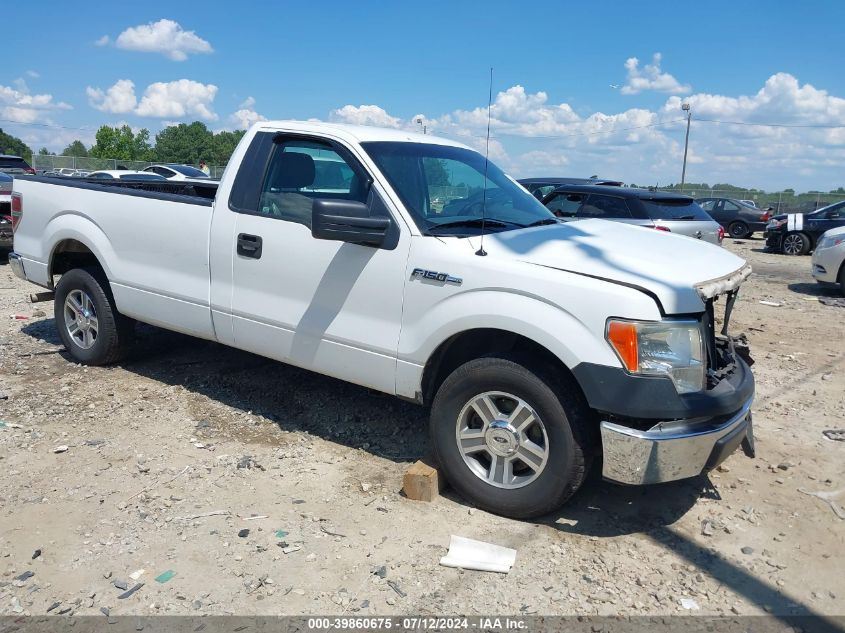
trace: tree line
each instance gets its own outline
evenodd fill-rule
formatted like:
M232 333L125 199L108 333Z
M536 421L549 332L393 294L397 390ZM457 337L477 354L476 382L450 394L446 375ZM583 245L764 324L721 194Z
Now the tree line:
M58 155L67 156L101 158L131 161L196 164L202 160L212 165L225 165L245 132L241 130L213 132L202 122L196 121L189 124L182 123L165 128L151 139L149 130L144 128L135 132L127 125L117 127L101 126L96 133L94 146L88 147L79 139L72 142ZM0 153L20 156L31 163L33 151L20 139L6 133L0 128ZM43 146L37 153L41 155L56 155Z

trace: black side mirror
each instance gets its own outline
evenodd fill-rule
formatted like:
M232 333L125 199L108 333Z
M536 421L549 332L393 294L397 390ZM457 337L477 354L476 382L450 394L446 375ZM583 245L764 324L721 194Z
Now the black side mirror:
M381 247L384 243L392 224L392 220L388 217L371 217L368 205L356 201L327 199L314 199L312 206L312 236L317 239L340 241L376 247Z

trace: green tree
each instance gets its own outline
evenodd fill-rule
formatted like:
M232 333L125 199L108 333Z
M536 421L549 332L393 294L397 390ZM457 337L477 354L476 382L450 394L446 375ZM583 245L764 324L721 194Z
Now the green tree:
M428 186L451 186L450 177L443 160L439 159L433 160L424 160L424 169Z
M89 155L96 158L102 158L122 160L153 160L153 151L149 142L149 130L141 129L137 134L132 132L131 128L126 124L121 127L101 126L95 135L96 143L90 150Z
M167 127L157 134L155 140L155 157L162 162L197 164L201 159L211 163L214 145L214 134L201 122L196 121L190 124L181 123L177 125Z
M38 155L45 155L43 156L55 155L55 153L50 151L45 147L41 147L38 151Z
M32 149L27 146L22 140L18 138L5 133L1 128L0 130L0 153L5 154L19 156L31 163L32 157Z
M78 140L75 140L67 146L62 152L62 156L86 157L90 154L82 142Z
M237 130L232 132L224 131L214 134L211 155L204 159L212 165L223 165L227 164L237 145L246 132L242 130Z

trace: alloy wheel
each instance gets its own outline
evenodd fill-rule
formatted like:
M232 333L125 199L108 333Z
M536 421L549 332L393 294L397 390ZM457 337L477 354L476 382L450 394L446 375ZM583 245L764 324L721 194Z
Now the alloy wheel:
M82 349L90 349L96 342L99 328L99 324L93 302L90 296L82 290L76 289L67 294L64 305L64 320L67 331L74 343Z

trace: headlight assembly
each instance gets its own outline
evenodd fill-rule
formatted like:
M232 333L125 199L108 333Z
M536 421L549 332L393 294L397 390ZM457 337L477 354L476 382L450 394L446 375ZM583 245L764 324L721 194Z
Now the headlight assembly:
M607 321L606 338L628 372L639 375L668 376L673 382L679 394L701 391L705 385L706 367L704 345L700 325L697 321L679 321L642 322L611 319Z

